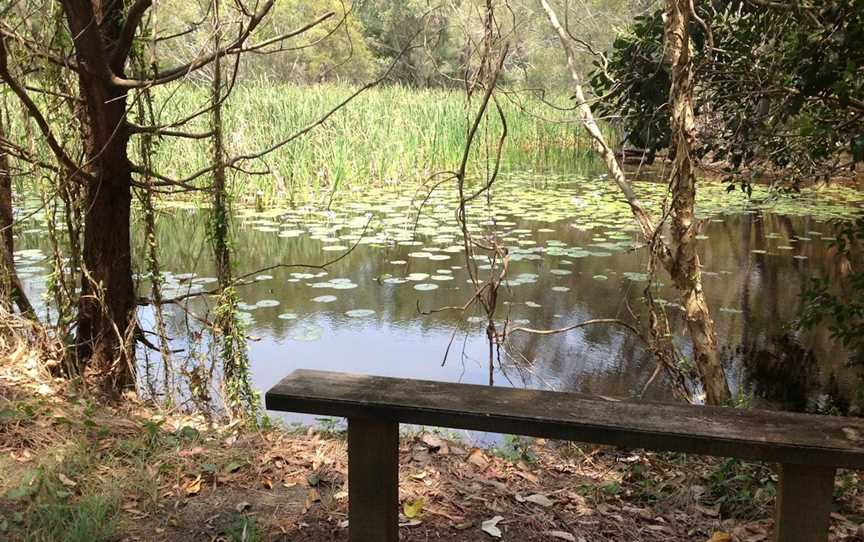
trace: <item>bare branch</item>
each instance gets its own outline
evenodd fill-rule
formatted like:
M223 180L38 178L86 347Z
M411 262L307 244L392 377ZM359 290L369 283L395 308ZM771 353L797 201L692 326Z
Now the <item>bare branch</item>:
M275 0L269 0L250 20L248 25L232 43L203 57L183 65L160 72L150 79L130 79L121 77L115 74L111 74L111 81L114 85L125 88L140 88L161 85L184 77L193 72L206 66L215 60L224 56L240 54L244 51L243 44L259 24L273 6ZM285 34L283 39L287 39L301 34L320 24L333 16L335 12L328 12L311 22L294 31Z
M129 122L127 125L131 134L144 134L171 137L177 137L191 139L205 139L210 137L214 134L212 131L202 132L190 132L166 129L156 126L143 126Z
M512 328L508 331L509 335L518 332L537 335L551 335L565 333L577 329L593 325L614 325L622 327L630 331L644 342L646 342L639 330L632 325L618 319L613 319L606 318L602 319L593 319L560 328L552 329L536 329L525 327L516 327Z
M47 121L41 111L23 87L12 76L8 69L7 60L7 52L5 42L5 35L0 31L0 77L12 90L34 119L52 151L60 163L65 167L72 171L80 171L79 167L68 155L59 143L52 131ZM81 173L86 175L86 172L81 171Z

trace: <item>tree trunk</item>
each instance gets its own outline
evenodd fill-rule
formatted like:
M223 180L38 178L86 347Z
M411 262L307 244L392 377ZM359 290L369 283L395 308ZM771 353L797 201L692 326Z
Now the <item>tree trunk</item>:
M218 283L220 290L227 288L231 285L231 273L230 250L228 244L228 209L225 163L225 156L222 111L222 83L221 60L217 58L213 64L213 74L211 92L211 103L212 113L211 120L213 151L213 191L214 195L213 210L213 230L214 253ZM214 50L220 50L221 26L218 0L214 0L213 8L213 19L214 29L213 34Z
M682 122L688 129L677 131L688 135L683 138L673 139L673 147L676 151L676 165L673 171L672 193L673 197L672 230L672 244L671 249L656 238L656 227L626 178L614 153L606 141L595 120L582 88L580 75L575 63L575 55L567 34L547 0L539 0L552 26L558 35L567 58L568 69L574 84L574 92L580 119L588 132L594 149L604 161L610 176L618 186L627 201L645 239L671 277L681 296L694 353L694 363L705 390L706 402L710 404L721 404L729 398L728 386L720 363L715 332L702 289L700 267L694 239L695 233L693 208L695 201L695 181L689 151L693 141L692 75L687 26L680 9L675 20L677 41L672 47L667 43L667 54L673 48L680 52L686 41L685 54L666 57L679 77L673 77L673 86L670 98L673 102L673 127ZM687 6L687 1L668 0L669 4ZM668 31L673 21L667 17L667 42L670 35ZM686 174L679 183L678 178L682 172ZM683 164L678 164L679 157Z
M669 182L672 194L671 213L671 264L669 272L679 292L693 346L694 364L702 379L706 401L710 404L721 404L731 397L719 356L715 328L702 288L701 268L695 242L698 226L694 214L696 183L692 154L695 142L693 99L693 69L689 31L690 5L689 0L668 0L665 24L665 42L666 60L671 66L671 85L669 97L672 135L671 146L674 156Z
M91 176L85 187L84 209L85 213L81 292L77 321L77 337L79 361L89 373L99 378L105 389L114 392L134 386L134 356L135 296L132 277L130 238L130 220L132 175L127 153L129 134L126 123L126 92L111 83L97 68L108 65L106 43L115 43L119 38L123 16L123 2L111 2L104 5L100 0L86 2L66 0L63 4L71 34L75 39L75 51L79 65L93 68L79 72L79 92L86 106L80 111L87 173ZM111 66L115 73L122 73L124 66Z
M229 242L230 228L230 205L226 174L222 109L223 97L221 61L218 57L213 63L213 75L211 91L211 123L213 150L213 196L212 237L218 284L220 293L217 302L215 323L219 336L219 351L222 363L222 378L223 400L228 414L233 418L257 423L258 398L251 385L249 374L249 362L244 331L237 318L238 298L233 284ZM213 48L216 52L221 48L220 41L222 32L219 0L213 0L211 5L213 24Z
M8 155L0 149L0 228L2 228L2 239L0 239L0 302L5 310L11 311L13 303L13 291L12 276L14 272L14 263L12 259L12 253L14 249L12 228L13 214L10 165ZM5 138L2 107L0 107L0 139Z
M103 139L92 137L87 141L88 159L92 160L89 172L97 178L86 186L82 284L77 321L79 358L87 361L88 370L105 379L107 389L118 390L134 386L134 362L132 332L134 327L135 298L132 277L130 241L131 173L126 153L126 136L119 135L113 140L102 146ZM103 121L116 116L96 110L87 115L101 117ZM105 148L97 158L99 148Z
M13 305L17 305L21 313L35 318L35 313L31 304L25 294L15 269L13 255L14 251L12 185L11 166L8 154L0 150L0 238L0 282L0 304L9 311L13 310ZM0 106L0 140L7 137L4 123L5 101ZM5 56L0 61L6 65L6 48L0 48L0 55Z

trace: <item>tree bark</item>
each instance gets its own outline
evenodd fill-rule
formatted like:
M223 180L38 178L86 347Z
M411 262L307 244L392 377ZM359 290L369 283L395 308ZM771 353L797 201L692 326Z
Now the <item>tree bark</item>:
M243 326L239 325L237 317L237 297L232 278L231 254L229 241L230 229L230 207L225 164L226 158L222 115L223 87L221 59L217 57L212 64L213 72L211 92L211 125L213 149L213 195L212 238L219 293L215 320L219 341L222 366L222 394L226 410L230 417L236 420L243 419L257 424L258 398L251 385L249 374L249 362ZM213 0L211 5L213 25L213 50L218 51L221 47L220 42L222 35L219 0Z
M694 206L695 202L695 177L689 151L694 140L692 94L692 64L689 53L689 38L686 21L682 23L680 9L676 12L679 19L675 21L677 42L671 46L679 51L686 42L686 55L677 54L672 65L678 76L674 76L670 98L673 102L673 127L680 125L688 128L677 132L687 134L684 138L673 139L673 147L676 151L676 164L673 169L671 187L673 200L671 249L657 237L656 226L627 180L613 151L606 141L595 120L590 106L586 100L570 39L547 0L539 0L565 51L569 71L574 84L574 93L580 118L590 137L594 149L603 160L610 176L619 188L630 206L644 239L652 248L661 263L670 275L681 297L694 352L694 364L702 382L708 404L722 404L730 395L719 357L714 327L702 289L700 266L695 244ZM668 0L668 4L688 6L687 1ZM672 21L667 17L667 32ZM667 42L667 55L671 48Z
M670 274L679 292L693 346L694 364L702 379L706 401L710 404L721 404L731 397L720 360L715 329L703 291L700 261L696 248L695 236L698 232L698 225L694 215L696 184L692 154L695 144L695 124L693 104L693 68L689 30L691 0L666 0L665 41L666 61L671 65L671 85L669 99L671 114L671 149L675 153L669 180L672 196L670 215L671 223Z
M77 63L89 69L79 71L79 92L86 105L80 111L86 162L85 171L92 177L86 181L84 204L85 211L81 293L77 318L77 341L79 362L88 372L101 380L105 389L114 392L134 386L134 356L135 296L132 277L130 238L130 224L132 173L127 151L129 136L126 121L126 92L112 84L107 76L109 43L116 43L122 30L123 2L115 2L63 0L63 6L71 35L75 37L74 43ZM123 66L113 65L111 70L122 73Z
M15 304L21 313L35 318L35 312L25 293L15 269L13 254L14 250L12 185L11 166L8 154L0 150L0 238L0 282L0 304L10 312ZM5 102L0 105L0 141L7 137L4 124ZM5 47L0 47L0 53L3 57L0 61L5 67L7 63L7 51Z
M214 253L218 283L220 290L227 288L231 285L231 273L230 250L228 244L228 208L225 163L225 156L222 111L222 79L221 60L217 58L213 63L213 72L211 92L211 122L213 150L213 192L214 196L213 209L213 229ZM219 4L219 0L214 0L213 7L213 39L215 52L220 49L221 27Z
M590 106L585 97L580 75L575 62L575 55L565 29L560 23L553 9L547 0L541 0L541 5L546 13L551 25L556 32L566 55L568 70L574 85L574 93L581 122L588 132L594 150L599 154L605 165L610 176L619 188L627 201L645 239L650 240L654 235L655 231L653 222L641 203L627 180L621 167L613 151L606 141L594 117Z

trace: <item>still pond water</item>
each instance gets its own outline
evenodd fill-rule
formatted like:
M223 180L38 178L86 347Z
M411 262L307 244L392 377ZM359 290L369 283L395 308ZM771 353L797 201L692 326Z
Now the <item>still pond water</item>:
M488 346L481 312L427 311L464 305L473 292L466 270L453 190L441 188L429 197L415 185L386 187L341 196L329 205L237 210L234 223L235 272L256 280L239 288L244 318L254 339L248 344L255 388L263 391L297 367L473 383L489 383ZM825 328L801 334L787 326L799 311L799 293L809 277L833 272L828 247L832 220L853 217L861 196L856 192L837 188L799 195L773 195L758 189L751 199L708 183L700 191L698 214L704 222L699 242L704 271L704 287L715 319L731 386L761 406L815 411L831 403L846 408L859 404L860 375L845 365L846 354ZM497 184L490 198L477 198L468 212L476 237L494 236L508 247L511 257L507 284L500 291L496 320L539 329L557 328L593 318L630 318L631 310L641 315L647 253L640 245L628 207L607 180L510 174ZM553 336L517 335L510 338L492 375L495 385L562 390L623 397L638 395L655 370L655 362L636 338L617 327L595 326ZM215 280L206 237L206 211L183 205L165 205L158 216L158 237L166 298L211 289ZM32 297L43 293L49 264L43 224L37 214L18 235L16 261ZM164 307L175 348L187 348L190 317L176 305ZM668 301L667 309L685 355L690 351L673 290L659 284L656 296ZM639 195L657 212L662 204L664 185L638 182ZM669 400L671 392L661 376L647 389L646 398ZM188 313L205 317L214 300L201 295L188 303ZM149 295L141 238L135 250L142 295ZM342 256L325 269L273 266L279 264L321 264ZM152 325L153 311L142 308L141 321ZM481 277L489 273L487 261L477 259ZM188 354L177 354L177 364L190 363Z

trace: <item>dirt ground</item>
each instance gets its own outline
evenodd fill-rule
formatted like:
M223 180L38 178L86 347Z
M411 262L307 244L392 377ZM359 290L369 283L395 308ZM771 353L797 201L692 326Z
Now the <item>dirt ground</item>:
M345 435L313 429L289 431L277 428L257 429L210 421L202 417L162 411L131 398L119 405L91 403L68 382L48 379L25 353L14 353L0 361L0 540L245 541L261 540L318 542L347 540L347 460ZM509 439L497 449L473 448L430 431L405 434L400 449L401 541L638 541L757 542L769 539L776 478L770 466L671 454L660 454L531 439ZM857 473L845 472L838 476L836 510L832 520L831 541L864 540L864 485Z

